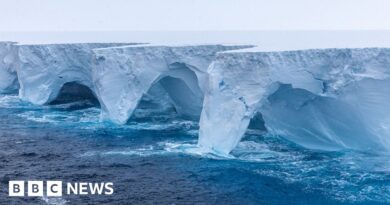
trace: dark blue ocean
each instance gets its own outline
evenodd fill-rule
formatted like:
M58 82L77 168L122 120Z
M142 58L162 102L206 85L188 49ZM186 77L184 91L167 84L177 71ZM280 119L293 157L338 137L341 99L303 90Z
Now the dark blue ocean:
M91 101L82 101L46 106L36 106L19 100L17 95L0 95L0 204L119 204L284 204L390 204L390 156L385 154L375 154L349 151L337 152L324 152L305 149L278 136L272 136L256 130L249 130L243 140L230 156L221 157L196 151L197 136L198 122L180 118L173 112L160 112L147 108L136 109L135 116L125 125L116 125L109 122L99 122L100 107ZM53 180L55 179L70 182L114 182L114 194L109 196L105 195L65 195L60 198L34 197L8 197L8 180Z

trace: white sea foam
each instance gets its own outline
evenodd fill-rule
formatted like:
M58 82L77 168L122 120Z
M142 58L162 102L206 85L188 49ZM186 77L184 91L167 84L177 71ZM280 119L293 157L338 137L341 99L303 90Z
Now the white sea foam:
M47 204L50 205L63 205L67 204L68 201L60 197L50 197L44 196L40 198Z

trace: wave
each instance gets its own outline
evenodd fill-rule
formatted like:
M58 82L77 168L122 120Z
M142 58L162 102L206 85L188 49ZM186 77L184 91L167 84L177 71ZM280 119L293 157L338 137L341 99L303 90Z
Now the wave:
M44 196L40 198L47 204L50 205L63 205L67 204L68 201L60 197L50 197Z
M247 170L256 175L266 176L276 178L281 180L288 184L293 184L297 183L303 186L304 191L316 191L324 193L331 198L343 202L360 202L369 201L390 202L390 191L388 181L390 174L390 166L387 162L390 156L386 155L377 155L370 153L350 151L351 152L322 152L306 149L291 143L278 136L265 135L256 140L251 139L240 142L230 155L223 155L212 153L197 146L197 140L175 140L161 141L154 144L132 148L107 150L103 151L88 152L79 157L113 157L117 156L128 157L148 157L176 155L185 155L197 158L205 158L217 162L219 166L231 166L232 162L238 166L243 167L247 164L256 168Z

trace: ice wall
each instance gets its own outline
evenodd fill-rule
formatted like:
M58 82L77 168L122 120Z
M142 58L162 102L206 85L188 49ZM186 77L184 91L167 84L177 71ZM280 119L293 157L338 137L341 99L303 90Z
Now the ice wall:
M172 100L177 111L181 114L194 117L199 116L202 108L203 97L207 84L208 79L207 68L217 52L247 47L249 46L198 45L200 46L164 46L150 45L148 46L131 46L100 49L95 49L96 67L93 73L93 77L96 85L96 89L102 108L102 118L108 118L118 123L126 123L142 98L154 84L160 83Z
M188 46L174 46L87 43L77 44L13 45L12 43L0 43L0 87L0 91L7 92L18 87L17 78L20 85L19 95L23 99L38 104L46 104L54 101L65 84L72 83L83 85L89 88L98 99L101 106L103 119L109 119L117 123L126 123L142 99L149 101L161 101L164 107L167 101L172 102L177 112L183 116L198 119L200 114L199 146L206 150L221 154L228 154L242 138L250 122L254 123L260 120L251 120L256 116L261 116L261 121L269 133L281 136L307 148L326 150L349 149L390 151L390 113L389 109L390 93L387 89L390 85L390 49L382 48L340 49L321 49L267 52L250 49L244 49L252 46L200 45ZM16 67L18 78L14 75Z
M65 83L74 82L88 87L94 92L94 86L92 81L91 72L93 60L92 57L92 49L96 48L125 45L129 45L130 44L107 43L81 43L79 44L49 44L27 45L18 45L19 55L19 65L17 71L20 84L19 96L24 100L26 100L35 104L45 104L54 100L57 96L60 90Z
M14 42L0 42L0 93L5 93L12 92L17 90L19 86L16 73L17 59L17 47L16 47Z
M229 153L241 139L252 117L258 112L262 113L268 133L277 134L308 148L331 150L343 148L360 149L376 149L380 148L389 149L389 141L390 113L387 108L390 97L386 88L389 84L390 49L373 49L331 49L276 52L262 52L242 51L219 53L209 68L209 81L200 122L199 145L214 152L225 154Z

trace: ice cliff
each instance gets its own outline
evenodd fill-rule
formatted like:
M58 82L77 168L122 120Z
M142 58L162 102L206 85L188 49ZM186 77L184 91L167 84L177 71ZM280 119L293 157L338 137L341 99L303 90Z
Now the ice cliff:
M382 48L319 49L288 51L260 51L249 46L203 45L190 45L186 46L111 44L98 43L68 44L15 45L4 41L0 46L0 92L8 92L18 87L19 79L19 97L36 104L46 104L58 99L60 90L64 88L98 98L102 111L101 119L108 119L121 124L126 123L142 100L162 101L172 103L176 111L184 117L200 120L199 140L198 145L204 150L225 155L231 151L243 137L249 125L262 129L272 135L278 135L305 147L324 150L352 149L365 150L390 151L390 109L388 109L390 96L390 49ZM86 87L81 89L67 83L75 83Z
M20 85L19 96L25 100L37 104L45 104L51 102L56 98L64 84L74 82L88 87L94 92L94 86L91 75L93 61L92 54L92 49L96 48L125 45L129 45L130 44L107 43L77 43L75 44L46 44L18 45L19 55L19 59L17 71Z
M332 49L271 52L240 51L219 53L209 68L209 81L200 121L199 142L200 146L218 153L227 154L236 146L243 136L252 118L257 114L261 114L266 128L269 133L279 135L306 147L325 150L350 149L360 149L390 150L390 113L388 101L390 93L387 89L390 85L390 49L368 48L366 49Z
M0 42L0 93L6 93L11 92L17 90L19 85L18 84L16 72L17 60L17 47L16 47L14 42Z
M93 78L96 86L96 90L102 109L102 119L108 118L118 123L126 123L142 98L150 90L152 86L158 84L167 92L172 101L177 112L182 115L195 118L199 116L201 112L205 90L207 89L208 76L207 69L217 52L247 47L249 46L198 45L200 46L167 46L150 45L146 46L132 46L98 49L94 49L96 61L96 67L93 71Z

